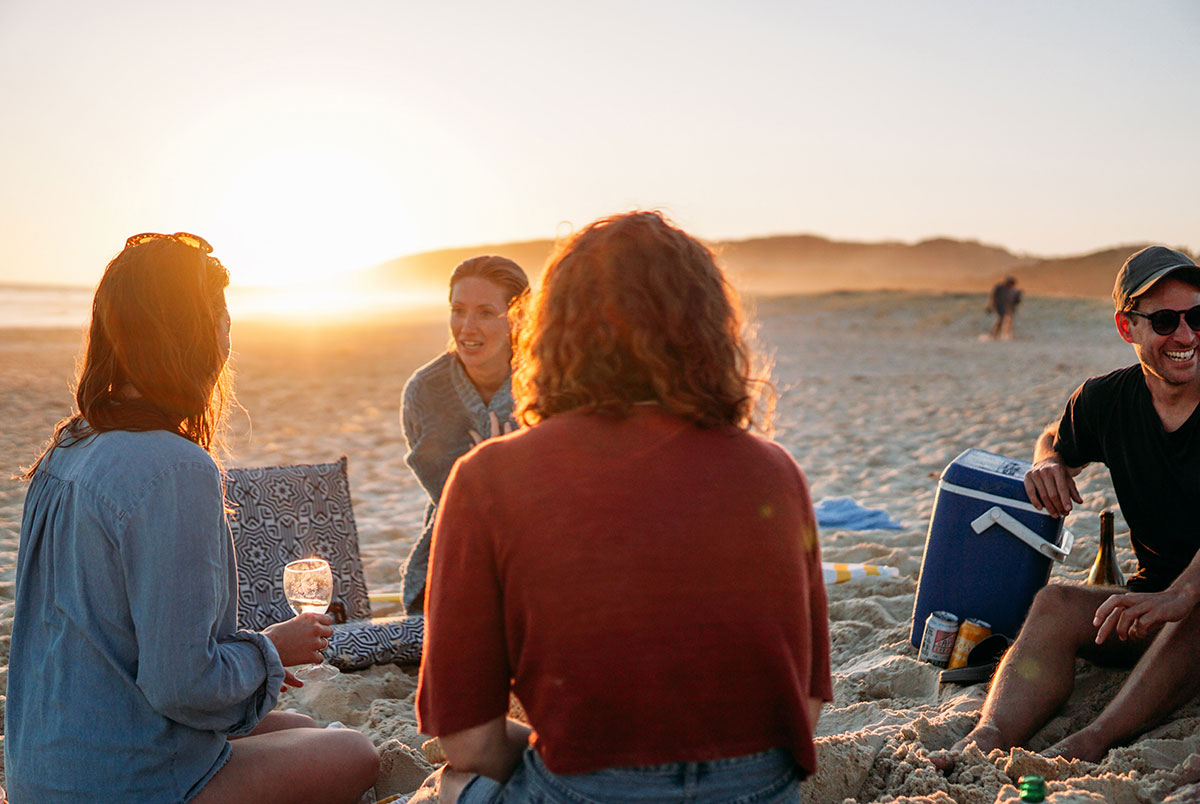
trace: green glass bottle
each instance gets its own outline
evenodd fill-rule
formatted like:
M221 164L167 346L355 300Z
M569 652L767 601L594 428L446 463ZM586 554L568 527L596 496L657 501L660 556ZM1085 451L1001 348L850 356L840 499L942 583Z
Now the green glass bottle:
M1091 585L1124 586L1124 578L1117 562L1114 537L1114 513L1110 510L1105 510L1100 513L1100 541L1098 553L1088 576L1087 583Z
M1046 788L1044 779L1040 776L1034 775L1021 776L1018 782L1018 787L1020 795L1020 801L1036 803L1044 801L1046 794Z

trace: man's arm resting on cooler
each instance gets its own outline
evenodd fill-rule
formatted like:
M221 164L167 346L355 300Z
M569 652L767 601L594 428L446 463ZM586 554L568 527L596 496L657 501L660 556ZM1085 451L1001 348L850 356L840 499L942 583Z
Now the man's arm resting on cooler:
M480 774L504 783L519 763L532 733L530 728L516 721L501 716L477 726L439 737L449 765L456 771Z
M1071 511L1072 501L1079 503L1083 502L1073 480L1087 464L1076 467L1068 466L1054 449L1054 442L1057 435L1057 422L1048 425L1035 443L1033 468L1024 477L1025 489L1033 505L1056 517L1064 516Z

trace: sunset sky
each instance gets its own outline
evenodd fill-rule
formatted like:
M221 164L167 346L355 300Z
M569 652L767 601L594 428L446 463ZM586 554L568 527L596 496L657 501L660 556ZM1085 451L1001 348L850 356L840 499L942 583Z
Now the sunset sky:
M129 233L186 230L206 236L240 283L277 283L364 268L403 254L438 248L557 236L600 215L641 207L661 207L695 235L715 239L804 231L844 239L913 241L939 235L979 240L1046 256L1145 240L1200 247L1200 4L1192 2L768 2L416 3L397 0L179 3L0 0L0 281L92 284Z

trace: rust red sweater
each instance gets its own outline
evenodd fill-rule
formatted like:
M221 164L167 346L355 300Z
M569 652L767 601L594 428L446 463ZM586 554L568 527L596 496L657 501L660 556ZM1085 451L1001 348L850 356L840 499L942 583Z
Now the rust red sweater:
M483 723L506 712L510 685L524 706L536 733L534 745L551 772L576 773L611 767L715 759L782 747L791 751L804 774L816 769L807 698L831 699L827 611L814 516L805 478L790 456L774 443L736 429L703 430L651 406L639 406L628 421L577 413L560 415L516 434L486 442L459 461L449 479L436 523L428 589L426 639L418 697L419 726L423 732L443 736Z

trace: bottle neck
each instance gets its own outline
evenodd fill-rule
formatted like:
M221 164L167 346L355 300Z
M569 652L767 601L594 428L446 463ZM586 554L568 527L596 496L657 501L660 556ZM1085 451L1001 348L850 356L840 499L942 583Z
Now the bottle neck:
M1110 511L1103 511L1100 516L1100 538L1102 546L1112 546L1114 542L1114 514Z

